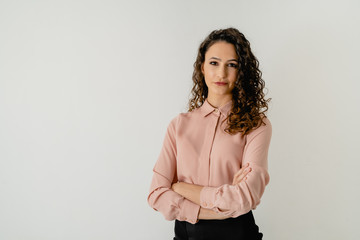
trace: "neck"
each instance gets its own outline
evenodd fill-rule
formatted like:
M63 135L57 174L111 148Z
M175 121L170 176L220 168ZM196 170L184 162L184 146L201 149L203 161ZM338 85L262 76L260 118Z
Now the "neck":
M232 95L218 96L212 96L208 95L207 99L210 105L211 105L216 108L218 108L224 105L230 101L232 100Z

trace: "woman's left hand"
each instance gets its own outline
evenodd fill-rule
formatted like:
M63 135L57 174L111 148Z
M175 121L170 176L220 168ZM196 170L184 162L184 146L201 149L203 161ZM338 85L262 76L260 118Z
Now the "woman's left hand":
M249 167L249 163L248 163L244 166L234 175L233 180L233 185L235 185L241 182L242 181L247 179L246 175L251 171L251 168Z

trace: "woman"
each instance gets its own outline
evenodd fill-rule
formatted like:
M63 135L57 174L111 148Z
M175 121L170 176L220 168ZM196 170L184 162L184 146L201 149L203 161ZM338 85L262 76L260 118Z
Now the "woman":
M270 99L265 100L263 91L265 84L261 77L258 61L252 53L250 48L250 44L243 34L233 27L214 31L201 43L194 66L192 96L189 102L188 112L179 114L171 120L168 126L160 155L153 169L153 176L148 198L148 204L154 209L161 212L167 220L175 220L175 240L196 239L215 239L219 240L242 239L262 239L263 234L259 232L251 211L259 204L269 179L267 157L272 131L271 123L265 115Z

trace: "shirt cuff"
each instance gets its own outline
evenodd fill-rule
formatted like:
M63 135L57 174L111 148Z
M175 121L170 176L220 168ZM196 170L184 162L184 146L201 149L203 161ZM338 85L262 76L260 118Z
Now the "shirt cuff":
M215 200L216 194L216 188L210 187L204 186L206 187L203 187L200 193L200 206L204 208L211 209L214 207Z
M190 223L194 224L198 222L198 216L200 208L200 206L185 198L180 211L180 221L186 221Z

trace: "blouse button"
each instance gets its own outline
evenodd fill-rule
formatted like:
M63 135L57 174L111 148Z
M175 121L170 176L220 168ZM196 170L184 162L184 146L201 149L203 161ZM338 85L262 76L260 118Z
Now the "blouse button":
M218 109L213 110L216 112L214 113L218 113Z

